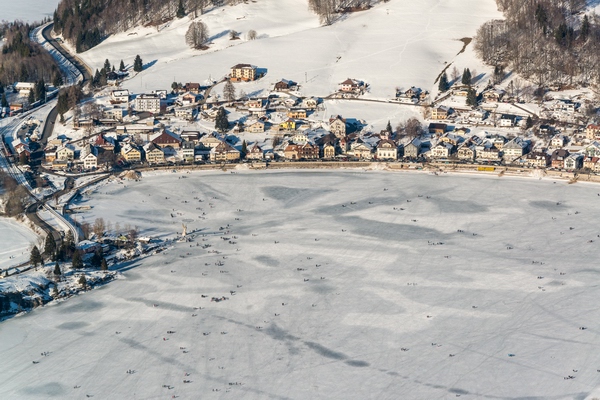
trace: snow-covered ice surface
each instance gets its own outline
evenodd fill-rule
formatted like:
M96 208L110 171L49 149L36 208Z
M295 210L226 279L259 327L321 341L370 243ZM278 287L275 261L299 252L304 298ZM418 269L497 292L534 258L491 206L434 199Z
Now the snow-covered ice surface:
M21 0L17 1L11 0L0 0L0 20L3 20L11 22L17 20L28 22L40 21L47 16L51 18L60 0Z
M22 224L10 218L0 218L0 269L2 269L19 264L28 260L30 255L30 250L33 244L37 244L38 237L35 232L26 227Z
M55 398L167 398L322 399L379 398L383 399L504 398L585 399L600 385L600 355L597 351L600 315L597 259L599 186L519 178L348 170L344 171L211 172L146 174L141 181L102 183L86 202L94 207L85 217L140 226L140 235L174 237L184 223L204 234L149 258L122 266L125 278L65 302L0 323L0 398L38 399ZM212 297L229 299L214 303Z

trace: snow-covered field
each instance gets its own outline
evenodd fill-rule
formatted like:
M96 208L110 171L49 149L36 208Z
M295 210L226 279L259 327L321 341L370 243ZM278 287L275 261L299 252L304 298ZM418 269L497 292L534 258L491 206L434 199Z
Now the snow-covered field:
M27 22L41 21L43 18L52 16L60 0L21 0L17 1L11 0L0 0L0 20L9 21L19 20Z
M598 186L522 178L440 175L349 170L345 171L212 172L146 174L141 181L103 183L84 203L94 206L85 220L101 217L112 223L138 225L141 235L174 237L184 222L190 230L201 229L192 242L180 243L165 252L121 267L125 277L100 289L0 324L0 397L25 399L68 398L138 398L351 399L515 398L580 399L598 396L600 357L597 350L600 315L597 305L599 295L597 259Z
M380 4L368 11L350 14L330 26L320 26L317 15L309 11L306 0L261 0L240 5L215 8L198 18L208 25L212 43L207 51L192 50L185 44L184 35L191 21L188 17L170 22L159 28L136 28L109 38L101 44L80 56L93 70L101 68L106 58L117 65L122 58L130 66L136 54L140 55L149 68L122 85L136 93L157 89L169 89L173 81L184 82L204 82L210 79L217 80L229 73L229 68L238 63L250 63L266 70L266 76L258 81L235 85L240 90L255 95L272 88L273 84L283 78L293 80L301 84L301 92L305 95L325 96L338 89L338 84L349 77L362 80L371 85L369 98L393 98L397 87L406 89L413 85L437 92L434 82L447 63L453 62L460 71L466 67L483 73L490 70L476 59L470 45L464 53L457 55L463 47L462 38L473 37L478 27L487 20L501 17L494 0L452 0L394 1ZM245 36L250 29L258 33L258 40L248 41ZM229 40L230 29L240 33L240 40Z
M28 260L29 258L32 245L37 244L38 237L34 232L15 220L8 218L0 218L0 269L2 269L19 264Z

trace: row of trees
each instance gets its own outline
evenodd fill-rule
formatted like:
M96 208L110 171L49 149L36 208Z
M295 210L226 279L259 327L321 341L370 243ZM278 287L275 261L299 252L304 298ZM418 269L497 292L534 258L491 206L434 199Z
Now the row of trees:
M53 16L54 30L75 46L78 53L85 51L97 45L107 36L115 33L122 32L141 24L148 26L157 26L175 17L180 18L191 14L195 19L209 7L229 4L233 5L239 3L239 0L131 0L126 1L118 0L90 1L70 0L61 0Z
M5 43L0 54L0 87L5 83L19 81L33 82L43 80L46 82L54 82L56 87L61 84L62 77L54 59L36 43L29 40L29 32L33 27L18 21L13 23L7 23L3 24L0 30L4 34Z
M476 35L475 49L479 57L497 69L502 69L509 65L518 73L540 86L546 86L552 84L570 84L579 83L586 84L593 80L600 84L600 71L597 67L600 63L600 20L598 16L585 14L586 0L496 0L506 19L487 22L480 27Z

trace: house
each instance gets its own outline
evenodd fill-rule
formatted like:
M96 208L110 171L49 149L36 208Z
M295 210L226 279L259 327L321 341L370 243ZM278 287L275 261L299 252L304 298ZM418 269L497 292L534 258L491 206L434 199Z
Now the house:
M80 161L83 162L85 170L89 170L97 168L98 164L98 150L94 145L88 144L80 151Z
M227 143L223 141L221 142L215 147L210 151L210 160L214 162L234 162L239 161L240 157L240 152L233 147Z
M138 112L160 113L161 108L160 107L160 97L156 94L141 94L136 97L135 102L135 107Z
M306 119L307 117L307 113L305 109L295 109L294 110L290 110L287 114L289 118L302 119Z
M509 163L521 158L525 154L526 154L529 143L518 137L509 142L503 146L502 150L503 154L503 160Z
M181 147L182 140L177 135L166 130L163 131L150 140L151 142L163 148L167 146L170 146L176 149Z
M544 152L531 152L526 155L524 161L525 165L529 167L545 168L551 165L551 156Z
M552 153L551 158L551 165L553 168L557 168L561 169L564 168L564 163L565 159L570 155L569 151L565 149L557 149Z
M52 163L56 158L56 147L51 147L47 146L44 150L44 161L47 163Z
M598 157L585 157L583 160L583 168L587 170L597 172L600 168L600 158Z
M14 86L14 90L18 91L21 96L28 96L30 91L34 91L35 89L35 83L31 82L17 82Z
M428 127L428 132L431 134L443 134L446 132L447 128L447 124L439 123L430 123Z
M256 75L257 67L249 64L237 64L231 68L230 77L231 81L253 81L256 79Z
M117 90L112 90L110 94L111 103L115 104L122 103L128 103L129 99L130 93L128 89L121 89Z
M423 91L419 88L413 86L404 92L404 96L408 98L419 98L422 92Z
M121 147L121 154L124 159L128 162L132 163L133 162L141 162L142 157L142 153L141 152L136 146L131 143L127 143Z
M259 120L253 122L246 126L245 130L248 132L253 133L263 133L265 130L265 123Z
M421 143L419 139L415 137L410 143L405 146L404 147L404 158L411 159L416 159L420 155L421 147Z
M342 92L356 92L362 90L365 84L361 81L356 80L348 78L348 79L344 81L339 84L339 90Z
M459 160L468 161L468 162L472 162L475 160L476 156L476 146L472 143L465 143L458 148L457 152L457 156Z
M449 143L454 146L457 146L462 140L463 142L463 138L451 133L446 133L439 139L440 141L445 143Z
M587 126L585 130L586 138L590 140L600 139L600 125L592 124L587 125Z
M198 131L182 131L179 136L180 136L183 141L185 141L192 142L197 144L199 141L200 136L200 132Z
M211 149L215 148L220 144L223 142L217 138L213 133L212 133L202 137L199 142L202 147L207 149Z
M56 158L57 160L66 161L70 161L74 160L75 156L75 152L72 146L70 145L66 145L58 148L56 152Z
M111 119L117 121L122 121L125 113L125 109L121 107L117 106L111 106L113 107L108 107L103 110L102 114L104 118Z
M561 148L565 145L566 141L566 137L561 134L555 134L550 141L550 147L555 148Z
M189 92L185 93L179 97L180 103L185 106L186 105L191 105L195 104L198 100L198 96L197 93Z
M518 118L517 116L509 114L502 114L499 120L498 125L501 127L514 127Z
M398 149L396 144L394 141L387 139L383 139L378 142L376 149L377 160L398 160Z
M494 146L489 147L485 147L481 149L476 149L476 161L486 161L499 162L501 159L501 151Z
M280 123L279 126L281 129L291 131L296 129L296 121L290 118L289 119L285 121Z
M199 83L189 82L184 85L184 90L191 93L196 95L200 93L201 89L201 87Z
M498 89L493 88L483 92L482 95L484 102L489 103L496 103L500 101L503 97L505 93L505 91L504 90Z
M328 143L323 146L322 151L322 157L326 159L332 159L335 157L336 153L336 147L333 145Z
M291 140L294 144L296 144L303 145L307 143L308 143L308 137L306 133L302 132L296 132L292 135Z
M600 144L598 141L594 141L588 145L585 146L582 152L585 156L590 157L600 157Z
M292 90L297 84L294 82L290 80L283 79L275 83L274 88L275 91L281 91Z
M299 150L300 146L295 144L288 144L284 149L284 157L289 160L298 160L299 158Z
M180 154L182 159L186 162L193 162L195 157L195 143L191 142L187 142L183 141L181 145Z
M450 111L450 109L444 106L439 106L441 107L433 107L431 110L431 119L436 120L443 120L447 119Z
M114 142L112 138L104 135L105 134L99 134L96 139L94 143L94 145L103 149L107 151L113 151L115 147L115 146Z
M319 147L310 143L306 143L304 144L299 146L298 151L298 155L299 159L306 160L311 160L318 159L319 157Z
M157 145L151 142L144 145L144 150L146 161L151 164L157 164L164 163L165 157L163 150Z
M564 166L565 170L569 171L573 171L581 168L583 164L583 155L578 153L572 153L574 154L569 154L564 160Z
M316 109L318 104L318 99L312 97L304 100L303 103L302 102L304 108L312 110Z
M329 129L335 136L339 138L347 136L346 135L346 120L339 115L335 115L337 116L332 116L329 120Z
M451 144L446 142L438 142L438 144L431 149L430 153L430 157L433 158L442 159L446 159L450 157L454 152L455 147Z
M194 110L191 108L175 108L174 112L176 117L185 119L186 120L190 121L194 119Z
M353 142L350 146L349 152L353 154L353 156L360 159L369 160L373 158L372 150L371 146L366 143L360 139L356 140L358 141Z
M251 160L263 160L264 156L264 153L262 149L258 144L259 143L255 143L249 150L247 154L246 155L246 159Z

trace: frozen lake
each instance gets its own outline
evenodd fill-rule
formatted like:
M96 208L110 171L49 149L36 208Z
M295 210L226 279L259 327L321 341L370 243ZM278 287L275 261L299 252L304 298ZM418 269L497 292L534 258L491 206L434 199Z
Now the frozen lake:
M94 207L84 215L87 222L101 216L114 226L137 225L143 235L174 236L183 223L205 235L147 259L134 261L123 268L125 277L91 293L0 323L0 398L39 399L111 398L296 399L462 399L585 399L600 395L599 311L598 224L600 217L598 186L541 180L474 176L436 176L418 173L363 172L343 171L146 174L140 182L106 183L83 202Z
M0 0L0 22L2 20L11 22L17 20L28 22L40 21L46 17L52 17L55 10L60 0L21 0L17 1L11 0Z
M21 224L9 218L0 218L0 270L12 266L28 260L30 255L30 251L33 244L37 244L38 237L34 232Z

